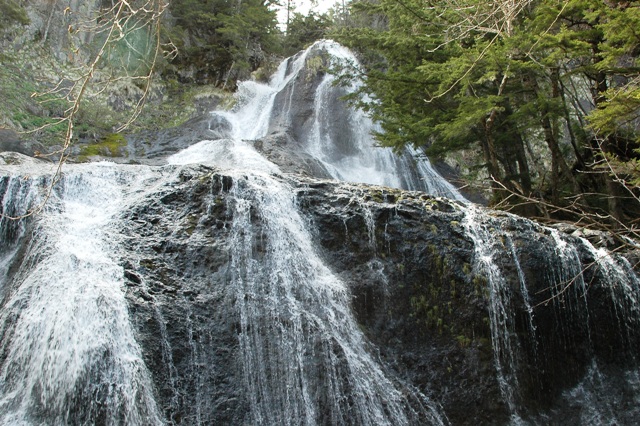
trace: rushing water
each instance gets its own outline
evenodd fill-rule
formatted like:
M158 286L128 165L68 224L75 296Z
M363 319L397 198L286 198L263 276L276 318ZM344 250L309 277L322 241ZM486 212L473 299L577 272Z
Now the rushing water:
M474 270L487 281L487 294L493 353L498 382L503 399L511 415L510 424L517 425L554 423L556 410L551 410L551 416L529 416L522 412L523 398L520 381L523 369L523 360L528 358L532 363L534 380L550 373L544 370L559 355L549 351L551 347L568 351L581 347L580 357L589 360L589 364L580 383L565 392L559 400L577 413L580 424L606 425L613 424L632 424L629 419L637 415L637 411L629 401L637 401L639 370L632 368L626 371L616 380L601 371L596 354L598 345L591 330L600 328L589 315L590 305L588 294L598 290L584 278L597 276L605 294L609 292L610 304L620 335L617 339L621 344L616 350L626 359L634 359L636 331L640 320L637 303L640 290L637 277L626 259L614 256L606 250L594 248L586 239L571 243L555 229L547 229L548 239L541 241L539 249L545 251L546 268L537 272L546 286L537 293L534 307L511 231L501 229L509 221L516 221L515 216L499 222L484 214L476 207L468 206L465 210L464 226L474 245ZM551 309L555 320L554 333L541 340L535 311L542 306ZM519 336L516 324L518 311L526 315L526 333ZM510 282L505 278L504 267L515 266L517 283ZM584 263L579 252L579 247L591 254L592 262ZM546 345L547 352L540 353L540 344ZM569 364L563 368L571 370L577 366ZM530 354L524 352L528 345ZM556 370L555 374L564 374Z
M268 177L255 175L236 181L232 251L233 282L237 290L242 322L241 342L246 383L250 394L254 424L280 424L284 412L291 424L318 424L330 412L330 424L399 425L420 422L427 424L443 424L435 408L425 397L386 377L383 371L366 350L367 344L350 310L349 295L345 285L327 268L316 254L304 221L297 213L290 189ZM266 235L264 255L257 257L252 251L257 235ZM260 212L262 229L254 231L250 212L253 207ZM324 373L320 381L316 376L318 365ZM354 414L349 414L349 405L355 407Z
M170 164L208 163L227 169L233 177L231 259L232 282L241 323L239 339L251 424L359 424L364 425L445 424L434 404L425 396L392 376L374 359L350 309L350 297L344 283L330 271L317 254L304 221L298 214L292 189L272 175L280 172L277 166L263 158L246 140L263 136L267 130L274 96L296 77L304 62L306 52L287 68L281 67L269 86L246 82L240 90L239 108L231 113L219 112L233 124L232 138L198 143L168 158ZM132 173L111 163L69 167L57 184L43 212L16 222L3 216L2 231L8 242L30 241L17 273L15 263L18 244L2 250L4 304L0 316L2 367L0 371L0 424L109 424L150 425L167 423L156 402L152 382L130 323L119 256L121 239L117 221L126 207L162 178L151 168L137 167ZM18 216L33 207L49 185L47 179L24 182L19 173L10 180L3 196L3 215ZM163 341L161 355L172 382L178 381L163 315L156 307L154 315ZM381 169L368 170L368 166L356 165L351 178L366 180ZM26 221L35 221L33 235L25 235ZM260 226L253 223L255 214L260 218ZM259 256L254 247L264 245Z
M334 42L325 40L318 42L296 56L282 62L268 84L262 84L252 81L240 83L238 94L238 104L233 112L217 111L213 113L224 117L233 123L233 138L237 140L255 140L267 136L274 128L282 130L300 127L296 133L302 150L320 162L334 179L351 182L366 183L422 191L459 200L465 200L458 190L439 175L426 157L413 148L407 148L398 156L389 148L377 147L373 134L378 128L365 112L357 108L349 107L341 97L357 89L357 82L350 88L336 86L336 77L331 73L325 71L316 86L309 82L309 75L305 73L307 62L311 56L317 60L328 54L328 66L343 65L359 66L356 58L348 49ZM313 101L310 117L298 117L300 105L298 98L304 98L311 85Z
M513 299L512 289L506 282L502 272L493 257L496 253L496 246L497 240L490 230L491 224L484 221L482 216L476 208L468 207L464 225L468 234L473 240L475 249L474 260L478 272L486 277L488 290L490 324L494 359L499 387L505 402L511 414L512 424L518 425L522 423L518 409L518 394L519 388L517 373L519 369L517 344L514 340L515 328L515 310L512 305Z
M292 188L270 175L279 169L262 157L246 142L237 140L203 142L169 158L171 164L203 162L234 169L232 238L231 243L231 274L241 321L240 343L244 369L244 379L250 401L252 424L263 425L283 424L312 425L326 422L337 425L369 425L444 424L436 407L425 396L386 376L383 370L366 350L367 344L350 310L349 295L344 283L334 275L318 256L305 222L298 213ZM255 211L259 217L259 224L255 224ZM318 379L318 369L324 373Z
M300 214L294 190L280 168L256 150L254 142L279 128L298 132L300 148L323 165L334 179L414 189L462 200L462 196L432 168L427 159L410 149L397 156L387 149L376 147L371 134L377 127L362 111L346 107L340 99L345 90L334 87L334 76L325 72L313 88L313 107L303 126L297 122L300 90L308 89L307 61L321 50L335 61L357 62L349 50L327 40L282 63L268 85L245 81L240 87L235 110L212 112L230 124L229 138L202 141L168 158L166 166L154 168L103 163L68 166L40 214L12 221L43 201L51 175L4 165L8 177L2 181L0 268L0 425L57 425L96 424L119 425L210 424L208 392L201 389L225 386L204 374L194 379L197 394L193 417L179 417L181 381L187 380L181 364L185 355L171 346L172 325L152 294L144 296L161 343L156 360L162 364L170 395L163 403L149 360L138 342L125 283L124 218L136 204L153 205L162 195L162 186L181 182L180 170L196 163L223 169L230 182L224 208L229 220L218 223L228 234L226 272L205 278L203 287L218 279L231 297L225 312L239 320L234 330L246 425L443 425L449 423L440 406L424 393L405 381L378 356L353 314L348 286L323 260L306 219ZM555 329L566 348L585 335L588 358L596 352L587 296L594 289L584 276L598 276L610 298L624 350L632 355L640 319L640 283L627 261L582 241L569 243L557 230L544 230L540 243L549 267L539 273L548 284L545 295L531 294L516 235L499 228L505 221L495 220L479 208L457 204L465 215L460 232L473 246L473 274L483 278L497 388L512 424L545 424L556 416L524 412L523 360L530 358L540 369L551 355L543 351L555 343L542 339L535 309L547 303L556 315ZM616 411L617 405L637 403L640 384L637 370L627 370L622 380L627 390L604 401L597 396L620 391L594 358L580 381L559 396L584 424L630 423L637 410ZM392 248L376 238L375 207L362 200L355 200L366 227L365 245L374 255L365 267L388 287L398 285L387 279L384 260ZM205 340L191 324L203 311L184 310L188 327L181 345L187 348L191 372L225 369L224 365L207 366ZM592 265L583 265L579 249L593 257ZM217 320L213 305L205 314ZM534 357L528 357L524 348L529 346ZM505 265L516 271L508 275Z
M130 325L123 290L123 272L117 261L118 243L114 223L126 197L124 185L136 187L136 178L126 173L121 173L111 165L93 164L67 173L48 202L46 210L38 214L37 225L19 271L3 289L4 297L0 320L2 367L0 371L0 423L10 425L52 424L91 424L102 418L105 424L160 424L162 417L155 404L151 382ZM5 193L4 201L8 204L23 204L17 209L26 212L37 200L38 196L29 196L22 199L8 198ZM7 191L11 193L15 182L11 182ZM31 194L38 188L28 187Z

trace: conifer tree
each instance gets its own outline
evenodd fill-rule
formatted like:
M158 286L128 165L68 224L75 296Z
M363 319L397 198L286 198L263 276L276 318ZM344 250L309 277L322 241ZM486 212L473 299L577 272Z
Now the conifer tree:
M366 65L363 90L371 100L364 105L381 124L385 131L377 136L383 145L399 147L409 144L424 147L429 154L437 156L454 151L478 152L483 160L477 165L492 183L493 203L521 204L520 200L535 204L520 209L521 213L577 219L589 213L595 222L606 214L619 226L627 216L637 217L637 209L624 207L623 198L637 199L634 188L620 184L636 166L634 149L638 141L638 67L639 1L553 0L524 0L489 2L473 0L359 0L352 5L352 20L360 25L344 29L338 35L339 40L361 52ZM593 174L604 170L603 180ZM585 195L600 192L602 196Z
M276 13L273 7L275 3L269 0L172 0L170 7L171 11L176 20L176 24L171 30L170 37L178 47L180 54L175 65L184 68L192 65L197 72L196 81L232 87L236 78L241 75L248 77L248 71L254 71L268 54L279 50L279 31L277 27Z

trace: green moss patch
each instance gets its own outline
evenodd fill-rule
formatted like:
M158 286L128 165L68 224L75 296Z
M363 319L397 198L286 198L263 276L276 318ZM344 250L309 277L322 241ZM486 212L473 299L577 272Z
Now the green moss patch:
M123 135L118 133L112 133L103 138L101 141L96 143L82 146L78 160L81 161L87 161L90 157L94 156L117 157L123 157L125 153L123 149L127 144L127 142Z

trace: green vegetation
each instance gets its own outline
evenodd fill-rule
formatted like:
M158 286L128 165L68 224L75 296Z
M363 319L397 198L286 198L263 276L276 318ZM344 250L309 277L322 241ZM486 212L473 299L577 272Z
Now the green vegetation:
M128 143L122 134L113 133L109 134L100 141L92 144L83 145L80 151L78 158L79 161L87 161L92 156L120 157L123 156L122 150Z
M338 9L326 15L292 13L285 32L277 26L274 0L176 0L169 2L170 19L160 20L157 16L122 22L122 33L114 36L97 68L88 74L100 88L87 90L74 117L74 141L99 141L126 122L132 110L138 121L131 129L171 127L192 117L201 96L224 99L240 79L253 77L265 79L282 56L292 54L327 34L357 51L365 67L346 77L363 78L361 92L369 97L351 97L381 123L382 132L376 135L382 145L398 148L411 144L425 150L431 156L457 162L466 178L473 179L480 190L490 194L492 205L540 218L569 220L592 225L632 229L640 213L640 1L552 0L480 1L352 0L348 13ZM84 75L73 73L72 64L26 63L44 58L45 45L32 46L31 59L20 59L23 53L2 53L0 93L5 105L1 118L5 126L32 132L47 145L57 145L67 130L56 120L71 111L63 96L31 98L33 92L47 92L61 75L63 87L73 87ZM23 1L0 0L0 31L29 23ZM157 36L164 41L171 40L177 47L177 56L155 60ZM147 88L144 76L152 67L161 78L156 87ZM395 195L371 194L374 201L389 202ZM67 55L78 59L85 53L82 46ZM137 102L144 97L152 106L140 111ZM95 32L94 44L99 44L105 33ZM150 29L161 23L159 34ZM320 57L310 65L321 67ZM69 93L70 100L80 93Z
M308 46L317 40L324 38L332 25L332 20L327 14L318 14L311 12L307 15L303 15L299 13L294 13L287 28L283 43L283 50L285 55L292 55Z
M33 93L41 89L31 71L22 67L15 55L3 54L0 60L0 96L3 100L3 107L0 113L0 120L4 125L20 131L34 132L34 136L38 137L45 145L59 143L64 133L66 126L60 123L58 118L64 111L64 103L51 97L45 97L40 103L32 97Z
M30 23L26 11L31 5L13 0L0 0L0 35L8 46L15 44L17 50L7 49L0 56L0 93L4 107L0 113L0 125L29 133L25 137L35 138L47 146L66 146L71 143L98 141L126 124L130 132L145 129L168 128L182 123L211 105L230 107L228 101L238 79L258 78L266 81L283 54L290 54L323 36L331 21L326 15L303 15L294 13L286 33L278 29L274 5L278 2L259 0L230 1L226 0L177 0L168 2L171 18L160 20L165 3L152 1L143 9L134 9L116 18L116 8L84 11L96 16L95 25L87 25L78 12L51 2L45 12L37 9L36 14L46 13L48 21L55 22L58 17L70 22L68 33L61 45L51 34L46 44L33 28L19 26ZM67 117L73 121L73 138L67 139ZM167 41L177 45L177 57L173 54ZM84 22L80 31L75 19ZM155 84L147 86L152 75ZM73 104L77 98L79 103L77 111ZM88 84L86 90L82 89L85 79ZM158 51L166 56L155 57ZM97 66L90 70L94 59ZM51 49L66 49L62 53Z
M14 0L0 0L0 31L3 31L11 25L25 25L29 23L29 19L27 13L20 3Z
M276 18L275 6L280 2L268 0L245 0L236 2L225 0L172 0L170 4L171 13L175 20L175 24L165 26L165 36L176 44L179 54L164 70L165 75L174 75L179 81L211 84L227 89L233 89L239 79L248 79L252 73L260 79L265 79L266 75L259 70L263 67L269 68L269 62L278 62L282 56L290 56L307 47L315 41L325 37L335 23L330 15L310 12L306 15L293 11L283 33L279 28ZM191 69L193 73L184 73Z
M472 339L466 336L462 335L455 336L458 343L461 348L466 348L470 346L472 341Z
M151 27L147 26L137 26L127 22L125 26L122 38L109 45L109 51L104 59L110 68L116 68L130 76L142 76L146 75L151 71L150 66L152 62L155 48L155 38Z
M171 13L176 20L175 25L166 28L167 35L176 45L180 53L166 71L181 76L181 70L191 68L195 69L194 82L213 84L222 87L233 87L238 76L247 76L264 62L268 55L278 51L280 33L277 27L276 15L271 1L255 0L245 0L238 3L224 0L175 0L170 3Z
M635 185L639 182L640 100L640 1L613 2L590 0L529 0L486 2L476 0L429 2L422 0L356 0L351 3L351 25L333 34L339 41L359 51L366 65L366 73L354 75L365 80L362 90L373 101L361 103L382 125L383 131L377 137L381 144L397 148L410 144L424 148L430 156L442 157L461 152L475 153L476 162L462 165L468 175L484 176L495 206L509 208L525 215L577 220L608 226L624 227L640 215L640 203Z

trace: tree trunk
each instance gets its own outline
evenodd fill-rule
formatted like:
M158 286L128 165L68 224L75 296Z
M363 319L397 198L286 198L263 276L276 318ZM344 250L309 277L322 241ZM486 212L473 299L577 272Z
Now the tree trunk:
M539 121L542 128L545 142L551 154L551 177L550 181L551 199L552 203L556 205L561 205L559 186L564 182L570 183L574 192L579 194L579 187L575 178L572 173L560 148L558 140L559 133L557 123L551 119L552 115L548 105L543 101L540 110L540 116ZM550 78L551 80L551 98L562 103L559 81L558 70L552 70ZM533 94L534 98L540 99L545 94L541 92L536 76L527 76L525 80Z
M621 222L625 221L622 202L626 194L624 187L617 181L615 176L613 176L613 170L606 170L604 176L607 193L607 201L609 213L616 221ZM604 156L611 155L616 144L614 140L611 136L606 136L600 143L600 148Z
M485 161L491 180L492 193L493 197L492 204L498 204L508 196L507 192L511 190L509 183L504 181L501 175L498 159L495 147L495 140L492 131L494 117L489 117L486 121L480 122L481 126L484 130L484 137L481 138L481 144ZM506 186L507 191L504 190Z
M624 195L624 188L618 183L613 175L613 170L605 170L604 176L607 198L608 212L616 221L620 222L624 221L624 215L622 206L622 202ZM607 75L603 72L597 72L594 77L594 84L592 88L592 95L595 107L598 108L606 99L604 94L608 88ZM614 149L616 145L614 138L610 135L606 135L599 140L598 147L601 155L605 156L614 154ZM592 44L594 63L596 64L601 61L599 54L600 52L599 46L600 40L596 39Z

